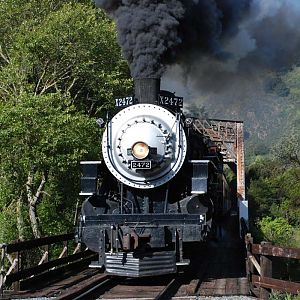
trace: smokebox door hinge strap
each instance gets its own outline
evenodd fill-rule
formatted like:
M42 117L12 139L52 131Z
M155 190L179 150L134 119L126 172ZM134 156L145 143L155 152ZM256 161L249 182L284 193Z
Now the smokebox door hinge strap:
M101 267L102 266L104 265L105 253L105 230L101 229L100 231L99 244L99 254L98 263Z
M182 262L183 260L183 227L179 227L181 228L176 228L175 233L175 246L176 256L176 260Z

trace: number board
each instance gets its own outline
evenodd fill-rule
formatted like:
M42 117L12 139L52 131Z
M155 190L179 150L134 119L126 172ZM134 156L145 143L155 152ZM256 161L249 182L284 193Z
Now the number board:
M126 96L128 97L123 97L117 98L115 99L116 107L126 107L134 104L134 97L132 96Z
M131 161L131 168L134 169L151 169L151 161Z
M181 108L183 107L183 97L178 97L172 94L173 95L160 95L159 98L159 104L163 106L165 106Z

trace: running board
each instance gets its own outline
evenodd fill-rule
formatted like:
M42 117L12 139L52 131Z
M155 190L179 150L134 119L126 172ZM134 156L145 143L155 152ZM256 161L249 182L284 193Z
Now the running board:
M190 264L190 260L188 259L183 259L183 260L176 263L176 266L189 266Z

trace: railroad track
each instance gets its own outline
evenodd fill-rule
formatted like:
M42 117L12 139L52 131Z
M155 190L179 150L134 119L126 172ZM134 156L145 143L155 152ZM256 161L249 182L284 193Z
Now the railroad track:
M190 268L176 275L142 278L131 278L111 277L103 274L99 283L95 283L87 292L85 285L81 284L82 290L81 294L72 294L74 298L64 298L63 295L56 299L100 299L104 300L123 299L139 299L144 300L153 299L158 300L173 299L199 299L206 296L232 296L236 295L245 296L249 294L249 289L247 279L241 276L241 271L238 266L232 265L232 258L236 259L236 253L230 248L223 247L220 255L220 248L211 248L207 249L210 254L214 254L210 260L205 256L199 255L199 259L194 261ZM73 286L72 290L76 291Z
M96 279L89 286L81 285L79 289L73 287L71 292L63 294L55 299L62 300L72 299L76 300L83 299L100 299L105 300L122 299L127 300L131 299L142 300L146 300L189 299L205 299L203 293L202 284L209 284L199 278L195 279L187 278L186 274L181 274L172 276L168 276L164 278L149 278L140 280L134 279L115 278L103 274L103 276L100 280ZM214 286L215 296L230 296L239 294L243 296L247 295L248 293L243 294L234 292L233 295L228 289L226 294L223 290L224 282L228 287L232 284L232 279L228 279L219 281L211 281L210 284ZM209 288L204 291L209 291L210 296L214 294ZM204 273L201 274L203 277Z
M138 298L143 299L153 299L157 300L170 299L173 290L179 288L181 279L176 276L163 279L164 285L160 287L152 286L144 284L144 285L138 284L139 279L134 280L136 285L132 285L131 280L126 278L114 277L108 275L102 274L102 276L97 276L91 280L89 280L85 283L73 287L65 291L59 296L54 299L59 300L66 300L103 299L110 299L124 297L128 299ZM137 294L135 296L133 290L135 290ZM152 281L152 277L147 280Z
M104 299L108 300L117 299L153 299L157 300L170 299L202 299L198 297L213 296L222 296L245 295L249 295L249 288L244 268L244 255L241 247L234 247L232 243L219 243L212 243L205 248L204 247L197 249L193 256L191 266L178 274L166 275L158 277L136 278L113 277L102 272L98 269L89 269L76 273L60 281L39 290L20 293L7 299L33 298L42 297L61 300L73 299Z
M163 278L152 277L140 279L129 279L117 277L112 277L105 274L98 274L80 281L75 284L70 284L67 288L60 283L56 290L50 292L41 291L37 293L21 294L14 297L7 297L7 299L34 298L42 297L48 299L66 300L69 299L75 300L86 299L90 300L95 299L109 300L118 299L138 299L142 300L149 299L161 300L170 299L195 299L201 296L217 296L248 295L247 281L246 278L238 278L206 279L207 272L201 272L200 276L191 277L185 273L177 275L162 277Z

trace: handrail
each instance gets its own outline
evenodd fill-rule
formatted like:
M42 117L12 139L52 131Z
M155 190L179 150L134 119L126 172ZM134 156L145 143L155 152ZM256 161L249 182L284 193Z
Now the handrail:
M275 246L263 244L253 244L252 247L252 253L255 254L271 256L275 257L288 258L299 259L300 261L300 248L296 248L282 247Z
M300 260L300 248L293 248L273 246L270 242L263 242L260 244L254 244L251 234L247 234L245 237L246 249L247 251L246 268L247 275L251 290L254 294L258 294L254 287L259 287L259 291L258 295L260 299L269 299L270 291L271 289L278 290L284 292L288 292L294 294L300 293L300 283L277 279L272 277L272 257L276 257Z
M44 246L56 243L70 240L74 240L74 233L68 233L70 234L66 234L51 236L35 239L23 241L19 241L15 243L5 244L0 244L0 248L6 247L6 253L8 254L20 251L32 249L37 247Z
M23 270L20 271L16 273L12 273L8 275L7 274L6 283L10 284L16 281L27 278L29 277L58 266L60 266L66 263L75 261L75 260L83 258L83 257L91 255L93 252L86 250L86 251L70 255L69 256L58 259L52 260L36 266Z
M72 233L59 235L39 238L30 240L7 244L0 244L1 257L0 258L0 295L3 295L4 286L10 285L14 282L14 290L20 290L20 280L30 278L49 270L53 270L64 265L75 262L82 259L87 259L95 254L87 249L81 251L83 247L80 243L75 244L75 249L71 252L69 248L69 242L74 240L74 233ZM31 265L24 269L24 261L22 261L22 256L25 251L31 250L36 248L41 250L42 257L36 265ZM56 258L49 260L50 254L50 245L62 243L63 248L61 252Z

